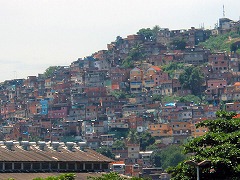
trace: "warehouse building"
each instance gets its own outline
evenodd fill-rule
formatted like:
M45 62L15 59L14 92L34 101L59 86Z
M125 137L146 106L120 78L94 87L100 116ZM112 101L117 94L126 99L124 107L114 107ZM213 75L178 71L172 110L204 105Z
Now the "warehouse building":
M0 172L10 172L14 173L19 172L91 172L95 171L100 172L109 170L109 163L114 161L100 154L93 150L86 148L84 148L82 144L78 144L71 142L64 143L56 142L47 143L45 142L34 142L24 141L20 142L8 141L0 142Z

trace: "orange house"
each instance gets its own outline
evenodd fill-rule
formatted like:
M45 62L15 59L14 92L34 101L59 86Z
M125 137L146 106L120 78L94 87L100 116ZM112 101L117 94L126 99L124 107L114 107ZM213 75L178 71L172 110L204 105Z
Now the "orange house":
M190 135L191 133L191 126L190 122L182 122L179 121L175 122L171 122L170 124L172 127L173 135Z
M192 124L191 125L191 136L195 138L196 137L203 136L208 130L208 128L204 127L202 127L196 128L196 124L198 123L194 123Z
M171 128L170 124L166 124L160 123L162 124L149 124L148 126L148 130L151 134L152 136L157 137L161 137L172 136L173 134L172 128Z

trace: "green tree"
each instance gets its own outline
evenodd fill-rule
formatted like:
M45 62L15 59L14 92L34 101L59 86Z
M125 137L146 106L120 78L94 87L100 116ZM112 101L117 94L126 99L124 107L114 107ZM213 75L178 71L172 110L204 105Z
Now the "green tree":
M48 78L54 75L54 72L60 67L58 66L51 66L47 68L44 73L45 78Z
M169 77L173 78L175 73L177 72L175 71L184 70L184 63L181 63L173 62L168 64L167 64L163 66L162 65L162 69L163 71L168 73Z
M97 152L109 158L114 159L115 159L115 155L112 153L111 148L105 146L101 146L103 147L98 147L100 148L96 149Z
M150 41L152 41L154 37L154 33L152 29L148 28L143 28L141 29L136 33L141 36L143 40Z
M174 96L176 95L172 96L165 96L162 98L162 102L165 103L172 103L178 101L180 97L178 96Z
M181 96L175 96L177 95L171 96L165 96L162 98L162 102L164 103L179 102L194 102L192 103L197 104L201 103L201 98L197 96L190 94L191 95Z
M184 69L184 63L173 62L168 64L167 64L163 66L162 65L162 69L164 72L171 73L173 71Z
M199 44L199 45L211 50L213 52L219 52L219 51L223 52L225 51L230 52L231 50L231 48L234 48L232 44L239 40L240 36L240 34L238 34L234 32L231 32L227 33L222 35L222 34L216 36L212 36L207 40L206 41Z
M198 96L193 95L189 94L191 95L182 96L179 98L179 102L192 102L196 104L198 104L202 101L201 100Z
M58 176L50 176L46 178L35 178L32 180L74 180L76 176L74 173L65 173L67 174L62 174Z
M135 44L129 52L127 57L123 60L122 65L123 67L128 68L133 68L134 66L134 62L138 62L137 61L142 63L142 62L145 57L144 49L142 45L142 44L137 43L139 44Z
M155 101L161 101L162 99L162 95L158 94L153 94L152 100Z
M143 28L138 31L137 34L141 36L144 41L155 41L157 39L158 33L159 33L161 28L157 25L155 25L152 29L150 28Z
M130 177L132 178L122 176L115 172L111 172L109 173L100 175L102 176L97 177L93 177L89 176L87 179L94 180L148 180L150 179L135 177Z
M122 140L118 140L114 141L114 142L112 146L112 148L119 149L125 149L126 145L125 147L125 142Z
M200 95L201 93L201 89L202 85L204 82L204 75L200 68L198 67L190 66L186 68L183 73L180 74L179 79L180 82L183 88L191 90L193 95Z
M170 44L171 49L176 50L184 50L186 48L186 44L187 44L185 40L182 38L174 38Z
M182 161L186 159L186 155L184 155L183 150L184 149L177 145L171 145L163 149L159 150L153 152L152 156L152 160L156 167L163 167L161 168L165 169L171 166L175 166Z
M193 155L189 157L189 159L198 163L207 160L211 162L210 165L200 168L200 175L201 179L210 179L208 180L217 179L238 179L240 176L240 137L240 118L231 118L236 114L220 111L216 113L218 117L214 120L207 120L199 123L196 127L206 127L210 130L206 134L200 137L195 138L184 145L184 149L185 153ZM185 162L181 162L175 167L168 170L168 172L172 173L172 180L195 179L196 175L195 167L190 166Z
M140 45L139 43L135 45L134 45L132 49L130 50L129 55L132 59L134 61L139 61L143 60L144 57L145 59L144 49L141 43Z
M236 52L238 48L236 44L234 43L233 42L230 46L230 51L236 53Z
M140 150L145 151L147 147L155 143L155 138L151 136L152 135L148 132L144 132L140 133Z
M122 91L118 90L114 90L116 91L112 91L111 94L113 96L117 99L125 99L126 97L126 93Z
M115 41L117 46L118 46L123 43L123 38L121 36L117 36Z
M123 60L122 65L122 67L127 68L134 68L134 63L132 57L128 56Z
M159 32L160 32L160 28L161 30L160 26L156 25L152 28L153 36L153 40L156 40Z
M139 136L137 131L135 130L130 130L127 137L127 140L129 143L136 144L140 142Z
M103 174L101 175L103 176L95 177L90 176L86 179L93 180L125 180L126 178L120 176L118 173L114 172L109 172L111 173Z

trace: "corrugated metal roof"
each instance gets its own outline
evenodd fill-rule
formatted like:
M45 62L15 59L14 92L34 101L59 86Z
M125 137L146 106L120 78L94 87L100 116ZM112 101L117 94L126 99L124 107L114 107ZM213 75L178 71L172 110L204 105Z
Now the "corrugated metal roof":
M83 151L78 148L80 147L73 148L72 152L66 148L68 147L59 147L57 151L48 146L43 150L40 150L37 145L31 145L29 149L30 150L24 150L21 146L17 145L12 148L12 150L10 150L5 146L1 145L3 146L0 146L0 161L8 161L17 162L21 161L24 162L28 161L31 162L36 161L40 162L59 161L70 161L77 162L75 161L84 162L112 162L113 160L102 155L93 150L89 149L87 149Z

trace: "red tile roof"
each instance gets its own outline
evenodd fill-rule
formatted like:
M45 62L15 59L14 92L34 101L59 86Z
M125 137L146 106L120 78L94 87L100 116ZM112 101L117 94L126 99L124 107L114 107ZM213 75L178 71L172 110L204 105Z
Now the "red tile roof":
M157 66L153 66L151 67L157 71L161 71L161 69Z

